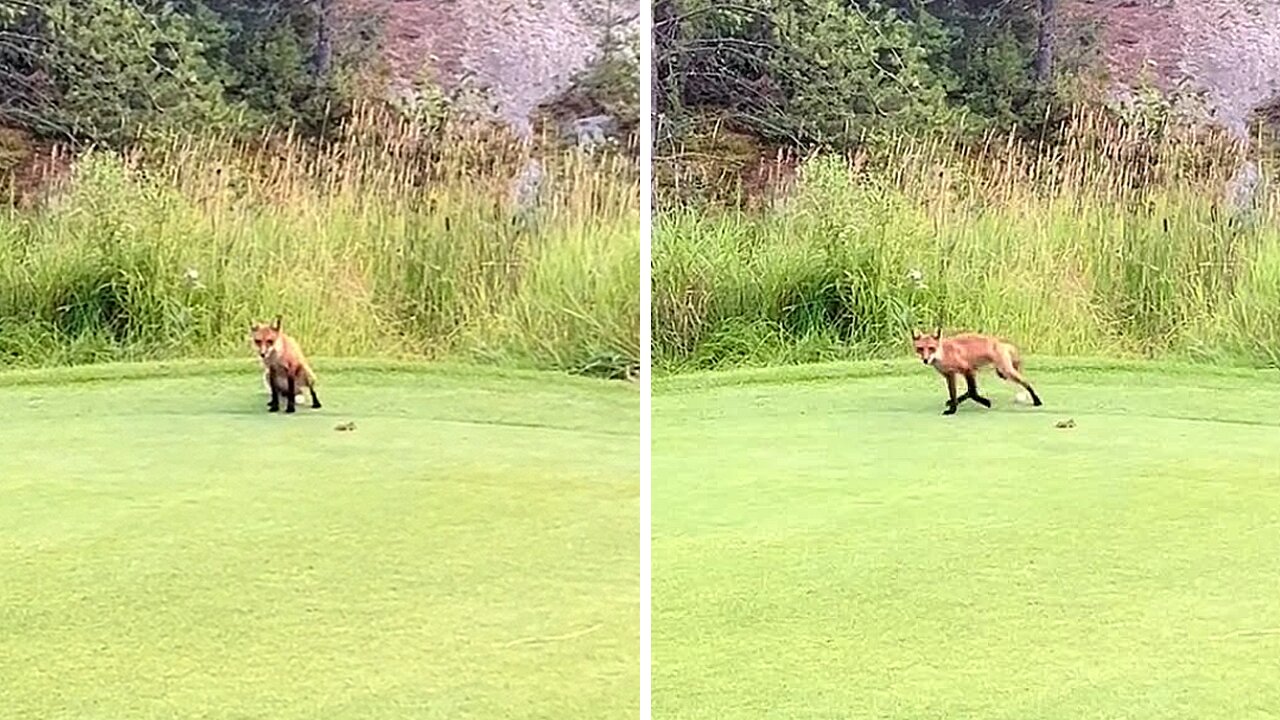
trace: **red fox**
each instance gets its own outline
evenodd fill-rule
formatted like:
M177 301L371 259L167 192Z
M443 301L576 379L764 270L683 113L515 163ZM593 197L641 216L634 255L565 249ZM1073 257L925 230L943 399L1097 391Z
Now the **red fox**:
M943 338L941 326L933 335L913 333L914 350L924 364L933 366L946 380L950 398L943 415L954 414L960 402L969 398L987 408L991 407L990 400L979 395L976 383L976 372L984 366L993 365L998 377L1018 384L1028 392L1034 406L1041 406L1042 402L1034 390L1021 374L1021 361L1016 347L993 336L969 333ZM957 398L956 391L956 375L964 375L967 391Z
M252 341L264 367L264 379L271 393L271 399L268 405L269 412L278 412L280 396L284 396L286 403L286 413L295 413L295 400L304 387L309 391L313 410L322 407L315 390L315 376L308 364L297 342L281 331L282 318L278 316L272 325L253 324L251 330Z

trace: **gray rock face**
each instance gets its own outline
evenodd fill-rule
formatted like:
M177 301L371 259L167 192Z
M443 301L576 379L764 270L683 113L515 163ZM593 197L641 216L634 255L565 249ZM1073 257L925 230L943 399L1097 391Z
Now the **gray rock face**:
M580 147L587 150L591 150L607 143L615 136L618 126L617 119L608 115L596 115L575 120L568 125L563 134L572 139Z
M1241 137L1246 135L1249 116L1257 109L1280 100L1280 3L1275 0L1063 0L1061 9L1069 25L1096 27L1105 63L1117 87L1130 87L1145 77L1159 87L1202 96L1212 120Z
M1259 206L1259 202L1265 189L1263 175L1257 162L1252 160L1246 160L1236 171L1232 178L1228 181L1226 189L1226 199L1228 207L1244 216L1252 217Z
M381 13L385 18L384 53L393 74L393 91L407 96L425 70L435 82L452 91L465 90L486 96L493 113L523 136L531 131L530 115L541 104L566 89L574 75L594 60L607 33L638 32L639 0L346 0L351 11Z
M1210 107L1214 110L1217 121L1241 137L1247 136L1247 123L1254 110L1280 100L1280 2L1237 0L1231 3L1212 3L1201 0L1179 0L1175 4L1184 34L1181 73L1206 91Z
M1105 62L1119 95L1144 77L1165 91L1174 90L1202 98L1209 120L1247 142L1249 122L1255 111L1280 102L1280 0L1063 0L1061 8L1069 23L1096 26ZM1265 180L1256 164L1250 162L1242 165L1225 189L1228 203L1244 212L1253 206Z
M529 158L511 183L510 203L518 217L528 219L537 209L541 203L544 184L545 172L541 161L536 158Z

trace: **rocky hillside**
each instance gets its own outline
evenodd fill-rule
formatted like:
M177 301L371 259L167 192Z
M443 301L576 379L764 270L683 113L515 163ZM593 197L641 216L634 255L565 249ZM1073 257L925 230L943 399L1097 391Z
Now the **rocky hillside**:
M385 54L393 73L394 90L409 93L425 69L434 80L450 90L465 88L482 91L500 117L521 133L530 131L530 116L537 106L566 89L573 75L592 61L607 33L634 32L638 29L639 0L347 0L349 7L359 12L376 12L385 16Z
M1162 89L1201 94L1214 119L1237 134L1244 134L1251 114L1280 102L1280 3L1275 0L1060 0L1066 38L1092 34L1100 43L1101 51L1117 88L1132 87L1148 69L1147 75Z
M519 131L529 130L531 112L541 103L565 89L572 75L592 61L605 34L637 31L640 0L344 0L357 12L376 12L386 17L385 50L397 92L408 93L425 69L448 89L464 87L483 91L501 117ZM1202 95L1217 121L1242 134L1253 111L1280 103L1280 0L1060 0L1060 38L1065 41L1088 36L1098 42L1117 91L1133 86L1145 75L1163 89Z

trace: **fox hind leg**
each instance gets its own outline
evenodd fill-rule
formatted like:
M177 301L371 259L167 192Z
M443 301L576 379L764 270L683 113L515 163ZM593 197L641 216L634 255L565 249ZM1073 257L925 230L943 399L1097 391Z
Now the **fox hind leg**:
M1032 400L1033 406L1041 406L1043 403L1032 387L1021 374L1020 369L1021 364L1020 361L1006 357L1001 361L1000 365L996 367L996 372L999 377L1004 380L1010 381L1024 388L1029 394Z
M1033 402L1033 406L1039 406L1043 405L1042 401L1029 383L1019 378L1014 381L1027 390L1031 397Z
M966 389L966 393L960 399L968 398L981 405L986 408L990 408L992 404L990 400L979 395L976 382L976 376L972 373L965 373Z
M316 392L315 385L315 377L309 368L304 368L299 378L299 384L306 389L310 397L312 409L321 409L322 405Z

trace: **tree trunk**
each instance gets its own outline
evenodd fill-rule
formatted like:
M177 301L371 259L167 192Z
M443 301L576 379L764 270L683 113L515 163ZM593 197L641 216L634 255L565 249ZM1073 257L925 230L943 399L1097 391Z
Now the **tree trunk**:
M331 33L332 13L333 0L315 0L313 6L316 17L316 33L313 52L312 65L314 77L318 80L323 80L329 77L332 66L333 50Z
M679 20L672 0L654 0L652 26L653 40L653 68L651 76L651 83L653 110L655 115L666 113L671 110L672 93L676 92L681 82L674 67L677 38L679 34Z
M1040 0L1040 26L1036 53L1034 63L1034 69L1037 83L1044 87L1052 80L1053 70L1054 39L1056 26L1055 12L1057 4L1056 0Z

